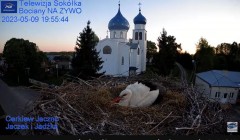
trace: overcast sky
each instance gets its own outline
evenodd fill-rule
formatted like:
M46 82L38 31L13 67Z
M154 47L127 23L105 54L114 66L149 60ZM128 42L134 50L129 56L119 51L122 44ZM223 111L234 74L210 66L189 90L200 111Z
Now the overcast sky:
M134 17L138 14L139 7L137 3L141 2L142 14L146 17L147 21L146 29L148 34L148 40L150 40L157 43L157 39L162 31L164 27L168 34L176 37L177 43L181 43L183 50L192 54L195 53L197 43L202 36L207 39L210 45L215 46L224 42L231 43L234 41L240 43L240 0L162 0L121 0L121 11L123 15L130 23L130 28L128 32L128 38L132 38L132 31L134 26L133 21ZM37 44L41 51L73 51L76 43L76 38L86 25L87 21L90 20L92 28L101 40L106 37L108 28L108 22L116 15L118 8L118 0L75 0L82 2L82 13L73 15L67 14L64 16L69 16L69 22L61 23L44 23L40 22L36 23L20 23L22 22L14 23L6 23L0 22L0 52L2 52L5 42L13 37L26 39ZM1 21L4 16L10 15L15 16L23 16L19 14L1 14ZM42 16L38 14L36 15L27 15L30 16ZM36 7L23 7L26 8L38 8Z

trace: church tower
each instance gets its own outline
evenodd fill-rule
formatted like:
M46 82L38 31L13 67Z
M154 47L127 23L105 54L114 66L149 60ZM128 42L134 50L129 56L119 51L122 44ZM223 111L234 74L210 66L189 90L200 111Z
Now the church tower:
M118 12L110 21L108 25L108 29L110 30L110 39L118 40L122 42L127 42L127 33L129 29L130 26L129 23L125 17L121 14L120 8L120 4L119 2L119 7Z
M141 9L139 6L139 14L135 17L133 21L135 26L133 30L133 39L132 37L133 43L138 43L140 47L140 49L138 53L140 54L141 70L142 71L146 71L146 61L147 45L147 31L145 29L146 22L146 18L141 14ZM140 4L139 5L140 7Z

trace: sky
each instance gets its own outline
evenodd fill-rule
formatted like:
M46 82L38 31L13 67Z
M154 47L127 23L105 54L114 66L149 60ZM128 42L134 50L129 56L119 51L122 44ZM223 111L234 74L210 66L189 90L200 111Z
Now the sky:
M181 44L183 51L186 51L193 55L196 50L196 45L201 37L205 38L214 47L221 43L231 43L235 41L240 43L240 0L158 0L121 0L121 13L130 22L130 28L128 32L128 38L132 38L132 31L134 27L133 19L138 13L140 1L141 5L142 14L146 17L147 21L146 28L148 36L148 40L155 42L157 45L157 39L161 34L164 27L168 34L175 37L177 43ZM46 14L43 16L57 16L61 17L64 16L69 18L68 22L59 23L55 22L50 23L42 22L42 14L28 14L14 13L0 13L0 51L1 53L7 40L13 38L21 38L36 43L40 50L47 52L50 51L73 51L76 43L76 39L79 34L86 26L89 19L91 22L91 27L96 34L100 39L104 39L106 37L108 28L108 23L116 14L118 10L118 0L70 0L71 1L81 2L81 6L63 6L57 7L59 12L61 8L81 8L81 14ZM19 18L22 16L38 16L40 20L37 22L2 22L6 16L16 16ZM31 9L46 9L45 7L29 6L20 5L20 1L18 1L18 8ZM31 1L54 2L49 0L30 0ZM69 0L58 0L58 2L69 1ZM29 0L23 0L23 2L28 2Z

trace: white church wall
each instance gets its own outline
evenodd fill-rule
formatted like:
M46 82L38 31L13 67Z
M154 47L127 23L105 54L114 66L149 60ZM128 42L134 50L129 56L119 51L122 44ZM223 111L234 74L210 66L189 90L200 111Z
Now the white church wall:
M137 49L131 49L130 56L131 57L130 60L130 67L137 67L137 63L136 59L137 53Z
M140 59L140 55L138 55L138 50L136 49L131 49L130 58L131 56L130 61L130 67L134 67L138 68L136 72L139 73L141 72L141 66Z
M135 29L145 29L145 25L143 24L135 24Z
M118 67L117 62L118 60L117 56L118 54L117 41L109 39L103 39L105 40L100 41L96 47L97 51L100 51L99 56L100 54L100 56L104 62L102 65L103 65L102 69L98 72L104 72L105 70L105 75L114 75L118 74ZM112 50L111 54L103 54L103 48L106 46L110 46Z
M126 45L126 43L119 43L119 48L118 46L119 50L118 48L119 52L119 62L118 60L119 66L119 73L120 75L118 76L129 76L129 50L130 52L129 46Z
M141 55L141 50L139 47L140 51L139 49L140 52L138 56L138 52L136 50L136 59L135 57L136 61L136 65L138 66L135 66L139 69L137 69L137 73L140 73L142 71L141 64L141 57L142 53Z
M138 43L140 47L140 55L141 53L140 60L140 72L145 71L146 71L146 61L147 63L146 57L147 47L146 49L147 45L147 31L145 29L145 25L139 24L137 24L136 23L135 28L133 31L133 43ZM138 35L137 39L137 41L135 37L136 33L135 35L136 31L137 32L139 36L140 31L142 34L142 38L140 39Z
M110 33L110 38L113 39L117 39L122 42L127 42L127 30L111 30Z

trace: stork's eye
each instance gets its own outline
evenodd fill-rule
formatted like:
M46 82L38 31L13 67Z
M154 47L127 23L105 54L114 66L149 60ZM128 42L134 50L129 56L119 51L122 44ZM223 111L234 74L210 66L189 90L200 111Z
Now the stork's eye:
M124 94L120 97L123 97L127 95L128 94Z

